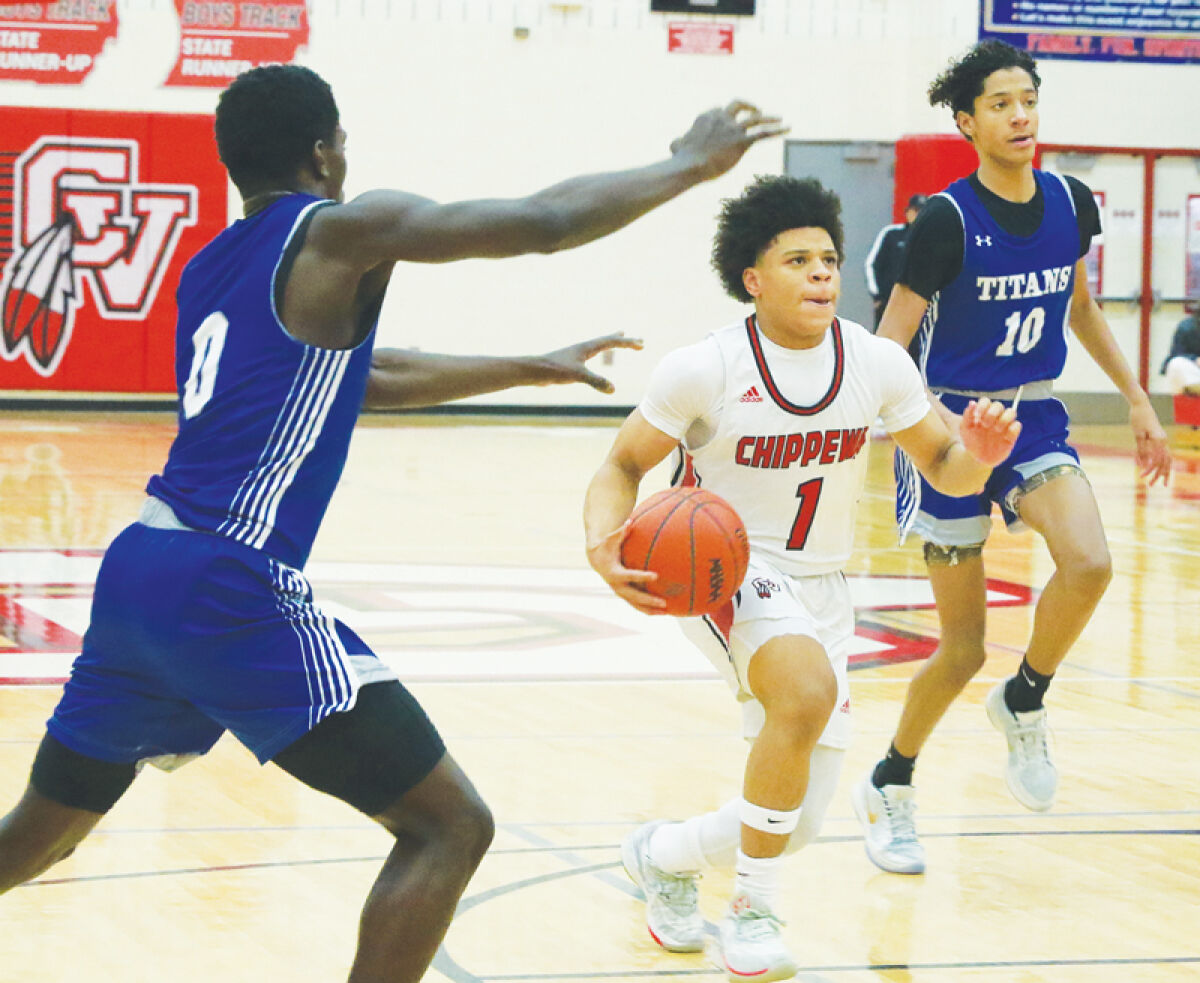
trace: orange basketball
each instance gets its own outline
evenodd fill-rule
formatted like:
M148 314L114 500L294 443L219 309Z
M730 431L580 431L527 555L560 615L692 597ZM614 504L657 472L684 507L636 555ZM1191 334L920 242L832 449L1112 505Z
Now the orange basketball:
M667 613L678 616L697 616L712 613L730 600L742 583L750 555L744 524L732 506L718 495L699 487L675 487L654 494L636 507L621 545L621 563L629 569L650 570L658 575L657 580L646 586L649 592L667 601Z

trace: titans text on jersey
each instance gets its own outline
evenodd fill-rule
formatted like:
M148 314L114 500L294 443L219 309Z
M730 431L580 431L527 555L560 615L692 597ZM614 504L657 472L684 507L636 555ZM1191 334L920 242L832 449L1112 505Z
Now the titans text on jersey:
M1002 301L1035 298L1072 290L1072 266L1061 266L1043 270L1002 276L976 276L976 284L979 289L978 297L980 301Z

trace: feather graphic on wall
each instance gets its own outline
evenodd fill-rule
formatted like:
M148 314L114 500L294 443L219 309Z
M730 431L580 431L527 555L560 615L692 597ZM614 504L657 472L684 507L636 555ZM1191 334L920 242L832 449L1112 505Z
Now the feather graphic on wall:
M0 317L0 333L6 353L14 353L22 338L27 340L27 353L39 371L44 375L57 360L65 344L75 295L73 266L71 256L75 238L73 221L65 215L43 231L24 251L14 254L9 263L10 274Z

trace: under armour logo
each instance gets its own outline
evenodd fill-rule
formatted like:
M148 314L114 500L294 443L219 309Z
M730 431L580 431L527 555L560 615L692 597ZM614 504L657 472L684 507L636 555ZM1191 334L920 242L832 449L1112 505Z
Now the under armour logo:
M975 238L977 246L992 246L992 238L988 235L976 235Z

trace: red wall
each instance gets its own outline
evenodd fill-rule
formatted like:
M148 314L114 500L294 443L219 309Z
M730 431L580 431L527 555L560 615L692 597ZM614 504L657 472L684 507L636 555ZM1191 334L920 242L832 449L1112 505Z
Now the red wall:
M893 222L903 222L905 206L912 195L918 193L929 195L939 192L952 182L975 171L979 161L971 143L958 134L949 134L917 134L901 137L896 144L895 177L893 212ZM1040 166L1040 147L1035 158L1035 166Z
M227 225L228 183L212 142L212 116L6 108L0 110L0 392L26 390L101 393L174 393L174 293L186 260Z

